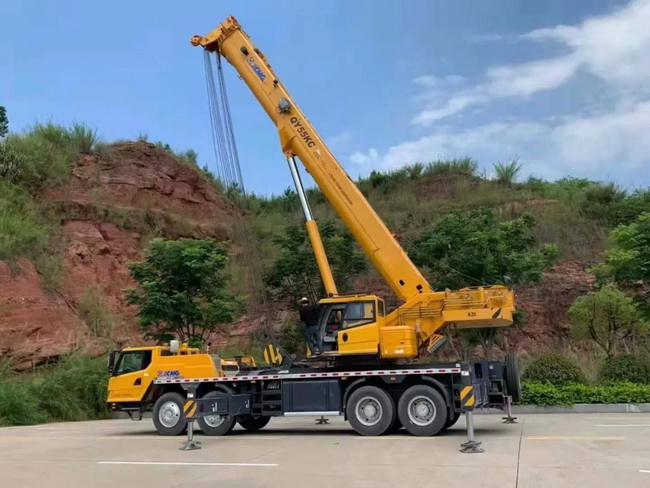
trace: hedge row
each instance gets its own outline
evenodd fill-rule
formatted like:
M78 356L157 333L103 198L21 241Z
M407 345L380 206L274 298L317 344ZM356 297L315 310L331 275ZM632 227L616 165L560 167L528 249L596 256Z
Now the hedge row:
M530 405L547 406L570 405L581 403L591 404L596 403L650 403L650 385L629 383L616 383L600 385L588 385L575 383L559 385L549 383L527 381L522 383L522 399L521 404Z
M576 383L589 383L575 356L550 352L545 352L529 362L523 370L522 380L543 383L547 382L557 385ZM626 354L603 360L600 365L598 375L598 381L605 383L615 383L624 382L643 384L650 384L650 363L647 358L630 354Z

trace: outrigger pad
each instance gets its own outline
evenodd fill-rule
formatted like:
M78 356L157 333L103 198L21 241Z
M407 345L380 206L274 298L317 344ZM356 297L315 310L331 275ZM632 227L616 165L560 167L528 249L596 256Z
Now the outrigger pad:
M461 444L460 451L460 452L465 453L483 453L485 452L483 448L481 446L482 443L479 441L468 441L468 442Z

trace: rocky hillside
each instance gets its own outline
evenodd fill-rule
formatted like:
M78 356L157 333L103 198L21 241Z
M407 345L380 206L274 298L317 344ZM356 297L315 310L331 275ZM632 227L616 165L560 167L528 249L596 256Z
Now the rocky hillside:
M17 370L50 362L71 351L82 350L98 355L110 348L141 343L133 311L125 305L123 289L132 286L126 263L138 260L151 237L211 237L224 242L234 235L235 215L233 207L220 191L219 186L194 163L160 144L125 142L101 146L95 142L65 154L69 161L46 179L39 177L58 162L45 160L52 151L42 151L43 140L62 151L58 126L39 126L33 132L13 141L17 148L29 143L42 149L36 161L23 164L43 164L39 171L25 172L13 185L19 189L7 205L0 197L0 214L13 211L30 230L22 247L0 250L11 257L0 263L0 359L9 359ZM498 347L524 353L561 345L569 340L565 313L575 298L594 286L594 278L584 270L601 257L608 230L624 219L626 208L621 202L634 202L614 187L571 178L552 183L532 179L520 184L479 177L474 161L464 160L415 166L391 173L373 173L358 185L404 246L439 218L452 211L488 206L496 209L503 221L530 212L536 219L536 237L539 242L557 244L561 255L556 265L544 273L541 283L517 288L517 305L524 315L523 326L506 331ZM289 191L275 198L250 197L247 218L258 239L262 258L257 264L262 270L278 253L272 238L288 224L302 221L295 194ZM212 338L222 344L245 345L260 323L253 308L235 324L229 337ZM389 289L372 273L356 278L356 288L377 293L395 304ZM289 303L281 302L266 314L277 331L286 322L295 320ZM332 210L317 190L309 195L315 213L319 219L333 219ZM235 283L241 285L246 270L236 269ZM5 163L4 174L12 176Z
M125 306L122 290L132 285L125 263L139 259L143 246L152 236L179 237L213 237L219 240L227 239L231 233L232 208L200 170L149 143L138 142L113 144L99 155L84 155L71 166L71 177L65 185L39 193L40 205L61 225L56 227L59 249L53 259L59 259L55 289L51 291L32 261L21 257L15 264L0 262L0 357L9 358L18 370L55 359L62 354L84 347L95 353L104 352L109 345L122 346L140 341L132 310Z

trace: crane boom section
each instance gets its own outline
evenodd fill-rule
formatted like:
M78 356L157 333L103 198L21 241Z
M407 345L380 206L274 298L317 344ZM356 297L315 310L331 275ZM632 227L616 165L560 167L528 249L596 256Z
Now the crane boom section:
M309 121L294 102L273 71L262 52L256 48L234 17L229 17L225 22L204 37L196 36L192 37L192 44L220 54L233 66L278 128L283 151L288 157L297 156L300 160L384 279L398 298L405 301L417 294L432 292L430 285L416 267L355 184L335 158Z

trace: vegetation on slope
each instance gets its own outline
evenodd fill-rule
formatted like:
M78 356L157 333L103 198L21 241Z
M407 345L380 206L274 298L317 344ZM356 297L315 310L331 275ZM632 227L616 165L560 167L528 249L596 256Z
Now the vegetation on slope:
M461 285L458 275L464 274L479 282L500 282L505 273L516 282L534 282L553 259L578 262L587 267L592 266L600 289L615 289L627 299L620 300L611 292L603 303L606 308L623 302L636 321L632 334L616 338L617 344L610 354L633 353L639 358L648 352L648 342L644 333L648 319L648 243L650 239L650 189L626 191L613 184L570 177L551 182L532 177L519 182L522 166L518 161L494 164L494 177L479 172L479 164L469 158L411 165L392 172L374 172L358 180L358 186L400 242L425 269L436 286ZM46 209L40 198L41 191L67 183L72 166L84 154L110 151L110 147L99 141L95 131L78 124L67 128L52 123L38 124L21 134L6 134L6 123L0 119L0 259L14 263L21 255L30 258L55 252L58 226L71 209ZM302 216L296 193L290 189L275 197L246 196L245 210L264 258L255 264L267 277L267 284L277 296L296 296L305 271L288 258L310 255L302 228ZM332 256L341 254L338 273L347 273L344 282L375 273L364 263L348 233L340 229L339 221L319 189L308 190L313 211L325 229L336 228L333 242L324 242ZM571 319L576 333L576 349L583 342L591 343L588 352L599 346L584 324L590 317L576 311ZM83 312L96 327L109 327L110 317L94 311L96 299L89 295ZM176 152L162 142L155 146L193 166L199 161L195 151ZM0 388L12 389L28 388L40 378L25 380L3 379ZM116 217L124 228L152 221L149 215ZM464 228L483 218L491 230L466 233ZM440 230L447 228L453 241L463 240L462 247L439 242ZM224 185L205 167L205 176L222 190ZM284 337L299 343L300 330L293 328ZM48 412L49 418L64 418L54 405ZM225 195L240 195L238 188L226 188ZM317 294L317 278L306 286ZM294 274L290 284L285 278L288 267ZM112 218L113 212L98 213L98 218ZM427 246L439 250L438 254L424 252ZM71 373L50 372L66 379ZM441 273L440 262L447 264L446 274ZM100 415L90 408L83 415ZM480 255L491 257L489 262L481 262ZM314 274L312 261L305 269ZM469 252L477 259L462 259ZM246 273L231 266L231 273ZM38 268L45 277L48 266ZM588 298L576 303L577 311ZM31 395L23 401L36 403ZM482 246L493 246L484 254Z

